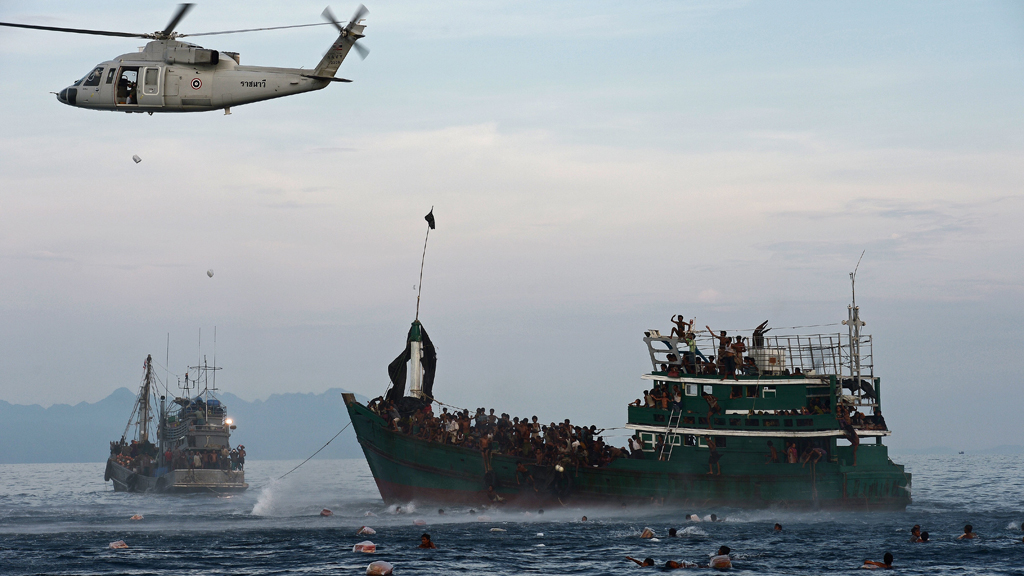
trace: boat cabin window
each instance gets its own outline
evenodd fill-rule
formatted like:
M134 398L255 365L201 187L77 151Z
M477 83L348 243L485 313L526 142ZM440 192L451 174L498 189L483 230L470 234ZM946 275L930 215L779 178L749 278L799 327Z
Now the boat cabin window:
M702 436L698 436L697 439L697 445L698 447L707 448L708 444L707 446L706 438Z
M703 388L703 393L708 394L713 394L713 386L711 385L704 385Z
M684 444L687 446L695 446L697 442L697 437L693 435L685 435L684 438Z
M102 78L103 68L102 66L96 68L91 72L87 75L84 81L83 86L98 86Z
M688 396L697 396L698 388L697 384L687 383L685 386L685 394Z
M746 398L757 398L757 385L747 385L746 388Z
M131 105L138 104L137 84L138 76L138 67L121 67L120 74L117 82L116 93L116 103L119 105Z
M776 388L773 386L762 386L762 398L776 398Z
M108 71L106 79L105 84L110 84L112 83L116 73L116 69L117 68L111 67Z
M743 386L734 385L730 387L730 392L729 399L738 399L743 397Z

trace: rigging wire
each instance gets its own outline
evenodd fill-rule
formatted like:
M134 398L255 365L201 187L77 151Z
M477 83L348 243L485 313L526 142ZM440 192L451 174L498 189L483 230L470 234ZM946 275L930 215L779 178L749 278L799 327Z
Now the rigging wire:
M277 479L280 480L287 476L296 470L314 457L325 448L345 430L352 424L352 420L345 426L319 449L315 452L309 457L301 463Z

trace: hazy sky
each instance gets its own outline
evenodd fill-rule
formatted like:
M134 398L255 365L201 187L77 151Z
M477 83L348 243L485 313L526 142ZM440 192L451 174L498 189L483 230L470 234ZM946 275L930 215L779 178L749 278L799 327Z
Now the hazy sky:
M180 374L204 352L212 361L215 325L221 386L247 398L341 386L372 397L385 391L387 363L401 351L413 313L425 214L433 205L438 225L428 248L421 318L440 350L436 396L458 406L616 426L644 386L638 375L649 368L641 334L679 312L724 329L836 323L846 317L850 272L863 250L857 297L876 344L875 359L894 447L1020 444L1024 257L1024 5L1019 3L471 2L371 2L365 38L369 59L348 58L338 74L355 81L309 94L234 108L232 114L135 115L81 110L60 104L52 95L104 61L144 45L138 40L2 29L0 129L0 399L18 403L95 402L120 386L137 387L146 353L162 361L170 332L170 369ZM174 2L0 2L0 21L145 32L164 28ZM313 67L337 35L328 27L200 38L205 47L241 52L242 64ZM316 22L324 4L319 2L202 2L178 27L185 33ZM339 17L350 15L356 5L333 5Z

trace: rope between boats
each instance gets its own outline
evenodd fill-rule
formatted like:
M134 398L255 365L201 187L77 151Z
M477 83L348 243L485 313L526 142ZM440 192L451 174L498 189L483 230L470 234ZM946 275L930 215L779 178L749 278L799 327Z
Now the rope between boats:
M302 462L291 470L277 479L280 480L287 476L296 470L317 455L321 451L325 448L345 430L350 426L351 426L352 422L351 421L337 433L320 448L309 457Z

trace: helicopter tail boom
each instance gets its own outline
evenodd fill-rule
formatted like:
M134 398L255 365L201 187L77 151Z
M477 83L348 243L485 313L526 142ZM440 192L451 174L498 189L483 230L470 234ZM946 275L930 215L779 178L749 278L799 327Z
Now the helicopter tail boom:
M350 29L340 34L314 70L314 75L322 77L333 77L357 40L362 37L362 33L365 25L359 24L350 25Z

